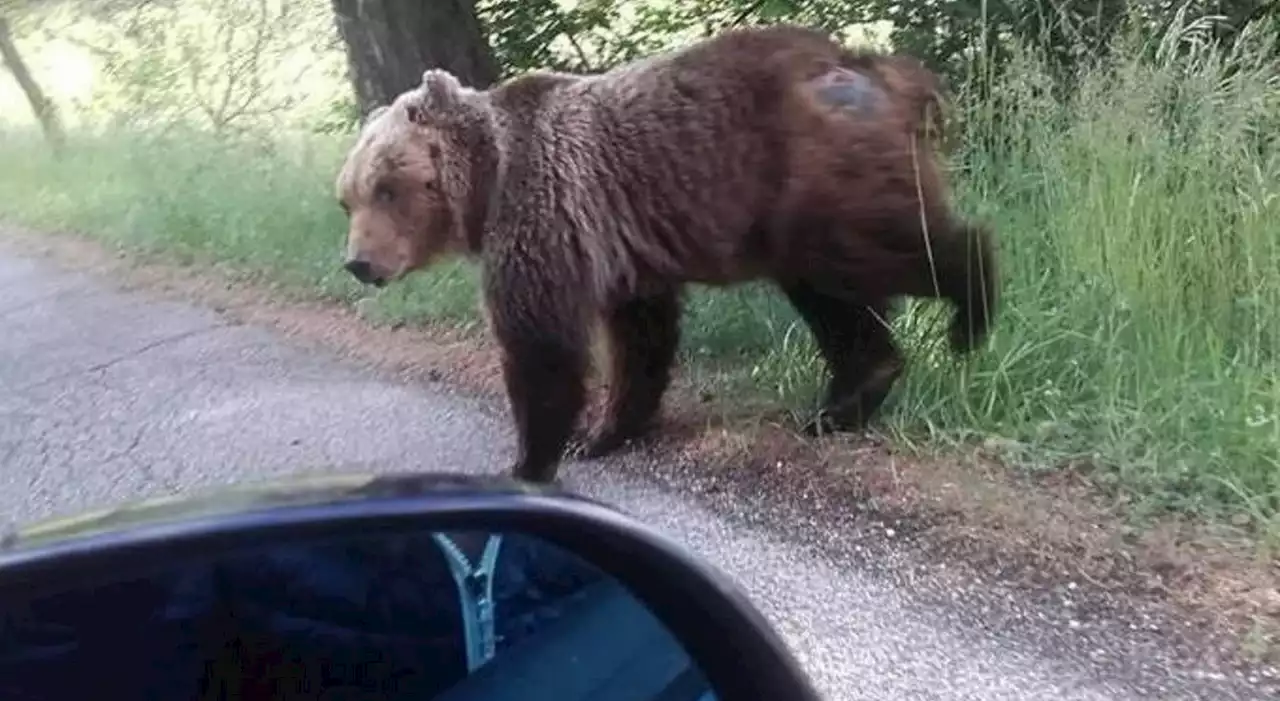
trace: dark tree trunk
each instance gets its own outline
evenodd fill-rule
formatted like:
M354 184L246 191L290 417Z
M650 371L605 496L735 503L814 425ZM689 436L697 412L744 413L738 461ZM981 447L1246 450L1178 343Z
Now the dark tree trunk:
M0 15L0 57L15 79L24 93L41 127L48 142L55 152L60 152L65 142L64 133L55 106L45 95L17 50L7 19Z
M367 114L372 108L389 103L399 94L420 84L422 73L429 68L443 68L457 75L462 82L473 87L487 87L497 78L498 70L476 12L475 0L331 0L338 29L346 48L349 72L361 114Z

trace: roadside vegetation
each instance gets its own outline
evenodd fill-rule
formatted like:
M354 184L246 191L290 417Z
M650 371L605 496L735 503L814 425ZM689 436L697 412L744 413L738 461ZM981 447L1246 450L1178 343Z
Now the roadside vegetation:
M1014 18L986 16L986 4L952 3L980 11L981 22L955 25L945 44L921 39L939 31L872 3L676 3L584 0L579 3L481 3L490 45L503 74L541 65L597 69L692 37L737 21L797 20L847 29L854 40L890 42L932 59L954 88L955 151L950 157L965 211L992 221L1000 238L1005 303L989 346L962 365L950 359L937 331L945 318L934 304L911 304L896 325L913 366L886 408L884 428L900 445L945 452L976 443L1019 471L1081 470L1140 515L1171 510L1256 529L1266 538L1280 539L1280 46L1275 15L1217 20L1192 4L1093 20L1093 33L982 31L987 26L1025 27ZM52 150L18 85L0 73L0 218L38 229L75 231L135 250L157 251L187 262L223 261L300 291L350 303L365 294L338 266L346 224L332 197L332 180L354 127L346 58L327 6L320 3L199 0L181 3L104 3L94 12L70 0L12 13L14 42L63 121L65 147ZM758 286L731 290L696 290L689 299L682 362L698 383L736 404L810 412L818 397L823 371L807 332L778 294ZM379 293L373 314L384 321L476 326L475 270L456 262ZM560 24L533 21L554 10ZM869 22L842 28L841 16Z

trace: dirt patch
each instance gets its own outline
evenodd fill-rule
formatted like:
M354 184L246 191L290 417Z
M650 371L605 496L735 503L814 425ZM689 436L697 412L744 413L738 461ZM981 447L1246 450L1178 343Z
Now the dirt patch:
M733 476L722 481L747 496L780 492L804 495L805 507L837 517L891 525L896 544L914 549L923 559L1015 585L1031 593L1071 583L1079 600L1159 610L1182 622L1180 634L1195 638L1193 649L1218 650L1233 661L1280 664L1280 561L1242 531L1172 518L1138 528L1126 522L1124 504L1108 502L1080 471L1062 470L1035 479L1000 466L980 451L938 458L904 452L876 437L836 436L815 441L798 437L780 417L738 417L678 379L667 401L662 435L646 448L704 470ZM109 275L124 288L141 288L211 307L234 320L268 326L302 342L318 344L409 382L443 382L478 396L503 399L497 353L484 334L439 327L396 327L371 324L352 305L321 301L272 286L268 281L218 266L173 266L159 258L115 251L75 236L5 230L3 236L26 252L48 256L64 266Z

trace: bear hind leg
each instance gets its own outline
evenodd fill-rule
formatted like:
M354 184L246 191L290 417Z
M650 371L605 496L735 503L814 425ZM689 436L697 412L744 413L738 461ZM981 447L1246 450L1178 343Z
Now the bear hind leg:
M810 329L827 365L830 375L825 398L817 416L803 427L805 435L816 436L837 431L860 431L878 411L895 383L904 371L905 363L888 327L888 304L884 301L870 303L828 293L809 283L800 282L783 285L783 292Z
M586 438L581 455L589 459L602 457L647 434L652 428L664 394L669 385L679 341L680 302L677 290L673 289L658 294L631 299L610 310L606 316L605 325L610 347L610 370L608 397L602 423Z
M999 303L999 271L990 230L984 226L959 221L951 238L954 242L949 253L954 261L948 271L945 297L951 301L955 309L951 326L948 333L951 347L956 354L969 353L984 342L990 331Z
M987 227L962 220L943 207L937 207L927 218L927 229L922 229L918 212L905 212L896 226L885 227L884 235L887 240L902 242L920 242L918 250L888 255L893 248L885 245L881 271L875 284L880 294L907 294L915 297L941 299L950 302L954 310L948 334L951 349L960 356L970 352L984 341L992 324L999 300L998 267L990 231ZM888 264L896 256L900 264Z

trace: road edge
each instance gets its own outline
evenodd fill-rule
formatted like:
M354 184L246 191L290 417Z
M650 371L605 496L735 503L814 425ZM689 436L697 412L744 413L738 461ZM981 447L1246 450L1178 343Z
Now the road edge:
M1033 483L984 467L981 455L941 462L899 453L891 446L873 440L833 439L818 447L767 421L745 427L719 422L713 412L698 410L699 398L680 397L665 439L651 447L674 467L650 476L668 484L692 464L707 473L693 488L699 498L750 503L785 496L798 520L820 519L828 532L865 537L864 559L871 562L887 556L890 549L911 554L919 562L950 567L947 578L1000 587L1051 605L1066 589L1075 606L1062 624L1112 617L1155 627L1164 636L1173 634L1189 654L1244 676L1277 679L1274 666L1280 657L1280 590L1272 610L1264 599L1253 612L1261 621L1254 629L1214 608L1222 594L1199 599L1184 594L1225 572L1267 573L1267 562L1251 565L1238 545L1224 555L1205 554L1206 539L1184 531L1181 523L1156 540L1123 532L1123 524L1103 506L1091 502L1090 486L1067 475L1057 484ZM373 326L353 307L289 292L258 278L223 266L182 267L159 256L117 250L76 234L35 232L6 225L0 239L15 244L19 252L43 255L70 269L98 273L124 289L144 290L210 307L243 322L264 325L295 340L318 345L408 382L443 382L483 399L501 399L493 354L482 338L449 330ZM1064 528L1080 527L1084 518L1103 535L1051 543L1016 532L1018 525L1007 517L984 523L973 523L974 512L955 505L970 489L992 489L987 499L1031 498L1039 490L1055 491L1056 501L1079 502L1066 514L1061 503L1021 509L1039 520L1064 519ZM952 482L953 499L920 488L921 471L925 481ZM1206 571L1188 571L1186 561L1214 557L1230 560ZM1262 655L1249 653L1250 636L1271 636Z

